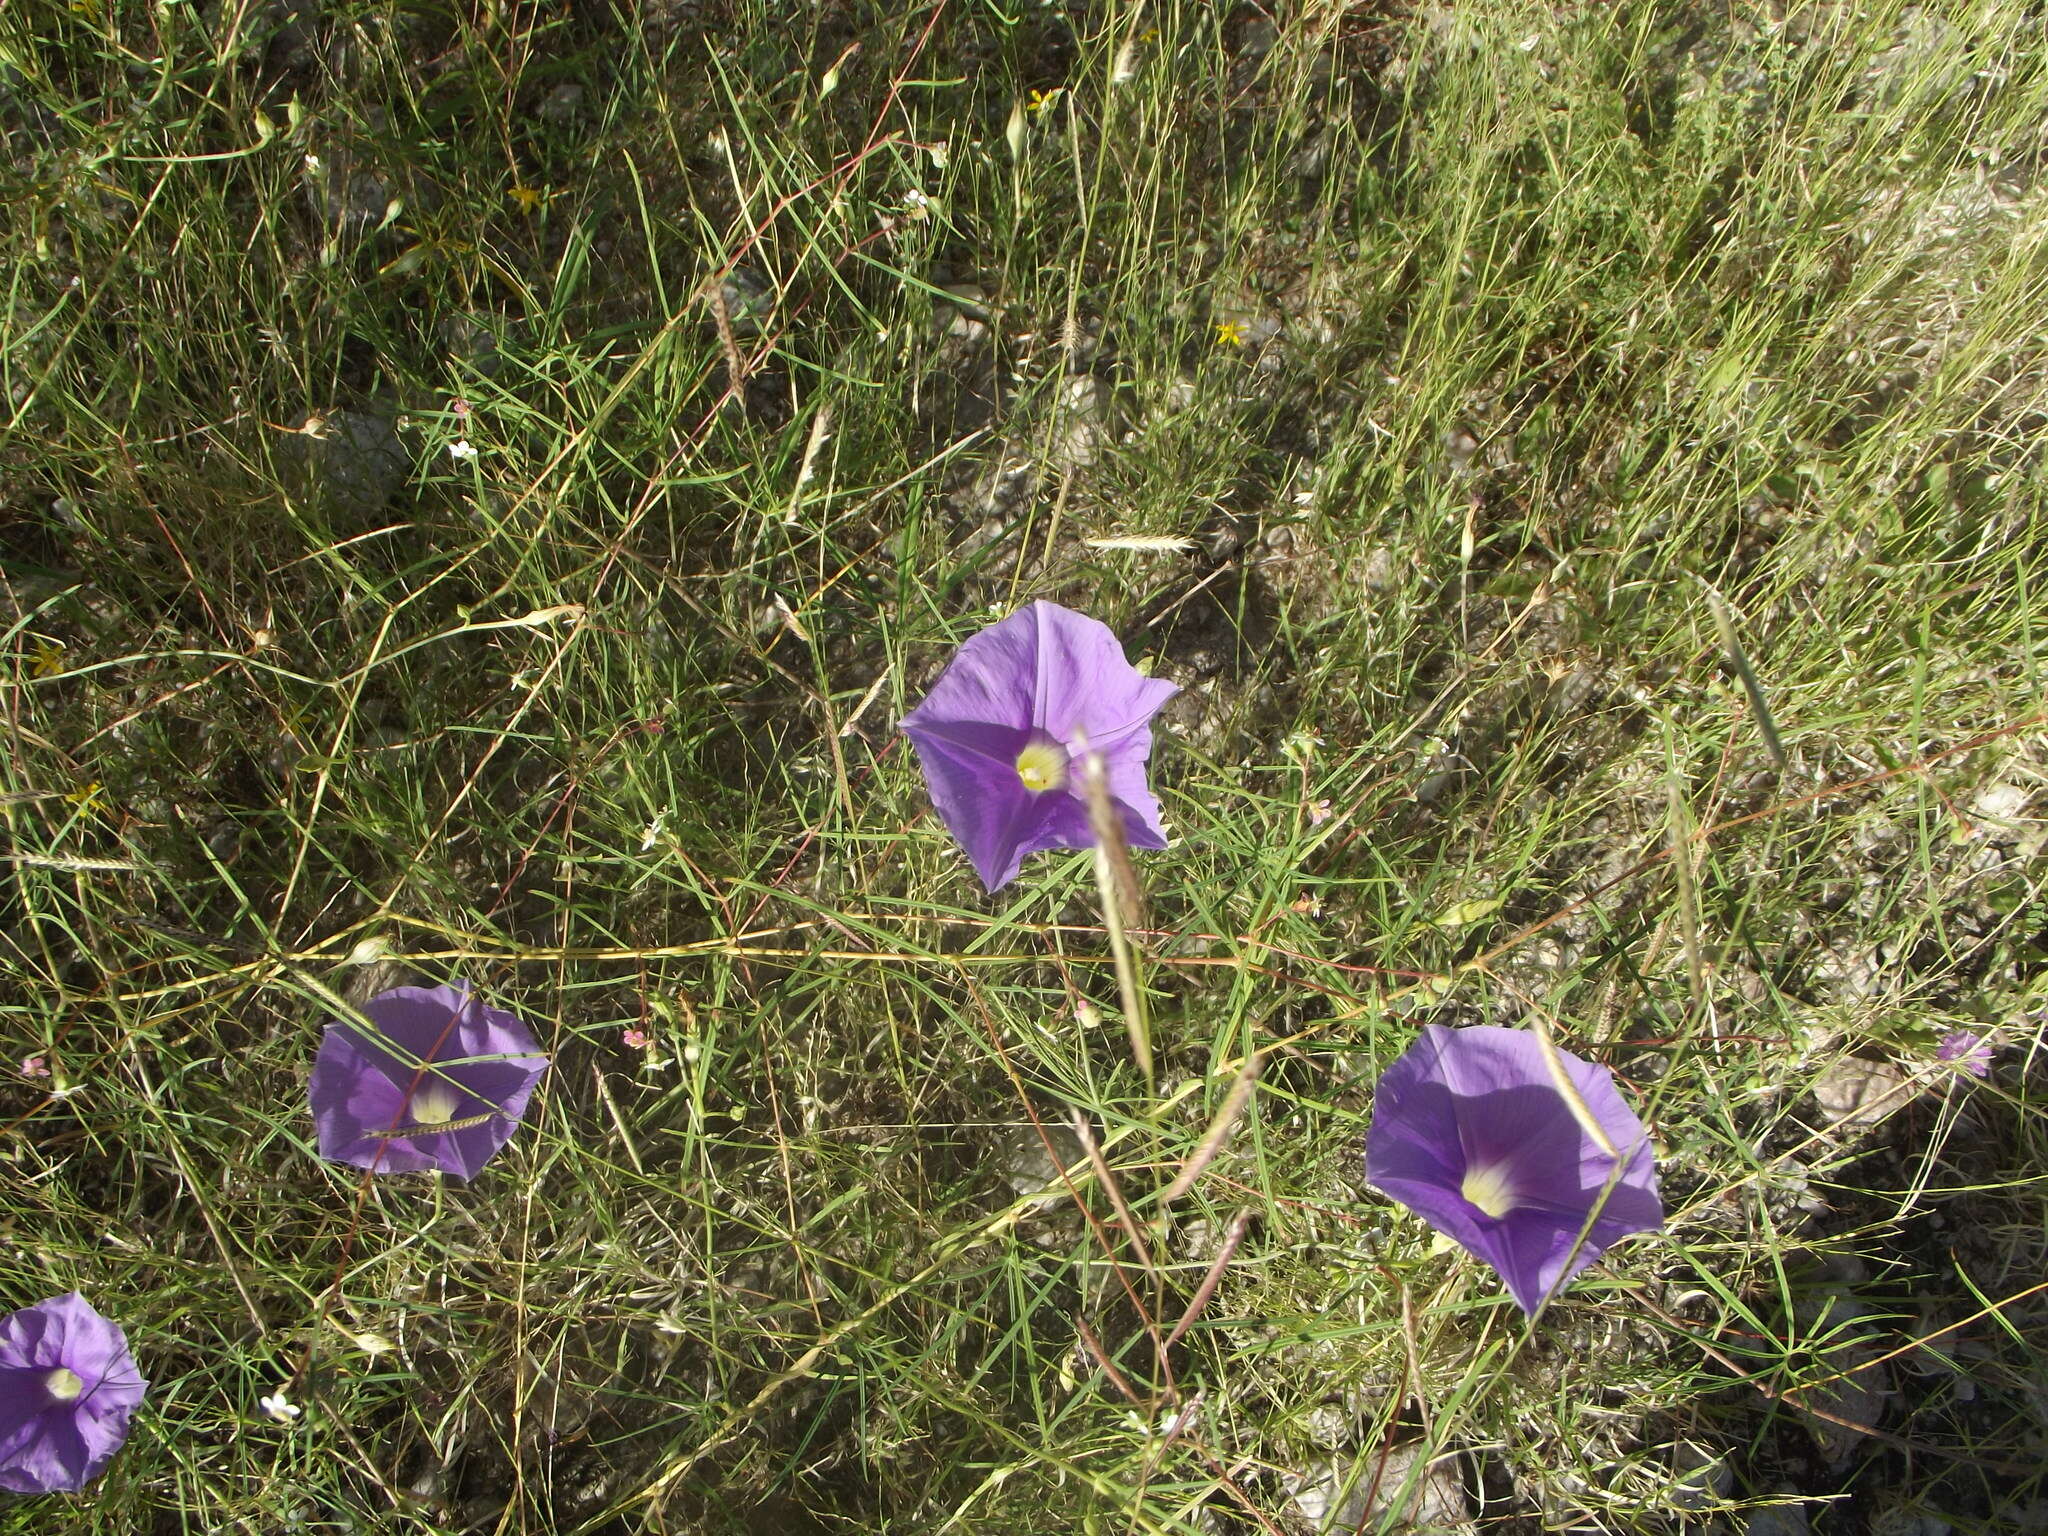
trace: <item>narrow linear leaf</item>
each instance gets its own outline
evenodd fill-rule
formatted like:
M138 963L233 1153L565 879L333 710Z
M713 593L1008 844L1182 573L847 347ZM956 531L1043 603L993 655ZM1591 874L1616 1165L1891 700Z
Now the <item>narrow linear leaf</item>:
M1241 1068L1204 1135L1173 1180L1160 1197L1161 1208L1169 1206L1192 1188L1205 1169L1228 1143L1251 1096L1264 1058L1255 1052Z
M1767 750L1777 768L1782 772L1788 768L1789 762L1761 683L1749 661L1737 635L1732 613L1725 601L1711 586L1706 586L1705 591L1726 659L1745 689Z

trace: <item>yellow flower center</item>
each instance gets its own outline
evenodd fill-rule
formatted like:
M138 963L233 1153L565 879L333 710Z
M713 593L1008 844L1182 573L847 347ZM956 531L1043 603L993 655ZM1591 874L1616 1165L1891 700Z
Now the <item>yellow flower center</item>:
M44 1379L45 1389L53 1399L59 1402L73 1402L80 1396L84 1388L84 1382L80 1376L68 1368L59 1367L48 1372Z
M1518 1203L1509 1172L1502 1163L1469 1168L1462 1181L1460 1193L1465 1200L1490 1217L1500 1218L1515 1208Z
M1015 759L1015 768L1025 788L1035 794L1062 788L1066 783L1068 763L1066 753L1057 744L1047 741L1032 741L1022 748Z
M416 1092L411 1103L411 1117L415 1123L423 1125L441 1125L451 1120L460 1106L459 1096L454 1089L437 1081L429 1081Z

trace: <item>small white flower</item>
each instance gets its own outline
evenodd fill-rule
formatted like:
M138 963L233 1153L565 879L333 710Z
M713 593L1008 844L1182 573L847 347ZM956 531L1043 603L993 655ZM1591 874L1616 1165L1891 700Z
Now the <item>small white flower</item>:
M1199 1422L1202 1403L1202 1391L1198 1389L1194 1394L1160 1425L1159 1432L1162 1438L1170 1440L1187 1431Z
M461 462L470 462L477 459L479 451L463 437L449 444L448 449L451 459Z
M665 808L658 812L645 829L639 851L644 853L653 849L665 832L670 814L669 809Z
M303 1409L290 1401L284 1388L280 1387L275 1395L259 1398L259 1405L265 1415L274 1421L288 1425L292 1424L302 1415Z

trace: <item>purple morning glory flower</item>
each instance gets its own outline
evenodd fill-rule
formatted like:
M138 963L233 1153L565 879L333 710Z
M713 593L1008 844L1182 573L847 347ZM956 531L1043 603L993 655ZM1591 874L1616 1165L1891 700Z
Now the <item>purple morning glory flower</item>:
M1541 1044L1527 1031L1489 1025L1452 1029L1430 1025L1379 1080L1367 1149L1368 1177L1373 1184L1497 1270L1524 1311L1533 1314L1554 1289L1591 1264L1608 1247L1628 1234L1661 1229L1663 1213L1647 1132L1616 1090L1610 1070L1558 1050L1557 1057L1616 1155L1610 1155L1580 1122L1548 1071Z
M376 1026L376 1038L352 1023L335 1021L327 1025L310 1079L310 1097L321 1157L384 1173L435 1169L470 1179L509 1140L548 1061L525 1026L511 1014L483 1003L459 982L432 988L399 987L374 996L362 1010Z
M0 1489L31 1494L78 1490L100 1475L128 1436L131 1416L148 1387L137 1371L122 1329L103 1317L74 1291L0 1317Z
M1103 757L1108 790L1131 847L1165 848L1159 807L1146 782L1152 718L1177 688L1170 682L1146 677L1129 664L1115 635L1103 623L1049 602L1037 601L966 640L923 701L900 722L917 751L935 807L991 892L1014 879L1026 855L1048 849L1087 849L1095 844L1080 784L1080 741Z
M1937 1059L1954 1064L1956 1068L1981 1079L1988 1077L1994 1049L1994 1041L1991 1035L1981 1036L1971 1030L1959 1029L1946 1034L1937 1047Z

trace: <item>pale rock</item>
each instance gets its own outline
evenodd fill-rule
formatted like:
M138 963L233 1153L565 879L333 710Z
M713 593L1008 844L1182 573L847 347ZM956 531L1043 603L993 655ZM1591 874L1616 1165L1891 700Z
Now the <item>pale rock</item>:
M1061 387L1060 417L1047 455L1052 465L1059 470L1083 469L1097 462L1112 439L1109 388L1103 381L1085 374L1068 378Z
M1876 1342L1856 1335L1869 1332L1854 1326L1869 1313L1860 1300L1845 1289L1830 1287L1800 1302L1796 1313L1808 1336L1832 1337L1837 1341L1827 1351L1828 1378L1791 1398L1820 1449L1831 1465L1841 1466L1861 1447L1866 1435L1853 1425L1878 1427L1891 1386L1890 1368Z
M326 158L311 157L318 170L309 165L306 195L331 238L355 240L376 232L383 224L394 197L392 185L373 171L352 171L342 155L328 153Z
M1322 1404L1309 1410L1302 1418L1302 1427L1313 1442L1326 1450L1335 1450L1349 1442L1355 1431L1353 1416L1338 1404Z
M775 291L764 275L742 265L733 269L720 283L720 299L735 336L758 336L775 307Z
M1272 51L1279 41L1279 29L1275 23L1262 17L1247 23L1239 35L1239 50L1245 57L1260 58Z
M1994 825L1984 829L1995 838L2004 833L2008 839L2025 815L2030 796L2026 789L2013 783L2001 781L1984 786L1973 798L1970 809L1974 816Z
M1396 589L1401 583L1401 570L1392 550L1383 544L1375 547L1366 555L1361 574L1363 584L1371 592L1382 593Z
M1415 1442L1383 1452L1368 1449L1356 1458L1333 1458L1289 1477L1294 1513L1326 1532L1349 1532L1371 1527L1393 1510L1395 1500L1425 1447ZM1470 1512L1465 1493L1451 1461L1442 1459L1422 1473L1394 1529L1420 1536L1469 1530Z
M1813 1413L1802 1414L1808 1429L1829 1464L1840 1466L1865 1442L1865 1434L1849 1426L1854 1423L1875 1428L1883 1415L1888 1382L1887 1365L1871 1360L1873 1353L1867 1347L1838 1353L1830 1358L1840 1362L1839 1369L1854 1371L1804 1394L1797 1400L1801 1406L1823 1411L1831 1417L1823 1418Z
M1815 979L1831 983L1836 996L1847 1001L1857 1001L1870 997L1880 990L1884 976L1877 955L1869 950L1847 952L1830 949L1822 952L1811 965L1811 973Z
M556 87L543 101L538 110L543 119L557 126L563 126L573 122L581 109L586 92L582 85L571 82Z
M973 319L986 322L991 318L988 296L985 290L978 284L967 282L946 285L943 290L946 302L961 313Z
M365 520L379 515L405 485L411 473L412 462L391 421L368 412L343 409L306 416L280 443L279 453L295 473L301 494L331 515L348 520Z
M1064 1199L1067 1191L1060 1177L1061 1170L1073 1166L1083 1155L1082 1145L1073 1130L1064 1125L1049 1122L1044 1125L1044 1138L1032 1124L1005 1127L997 1133L994 1160L1016 1197L1042 1195L1040 1209ZM1052 1152L1047 1151L1046 1140L1051 1140Z
M1809 1536L1809 1522L1803 1504L1793 1503L1752 1509L1746 1513L1744 1536Z
M1725 1458L1694 1442L1681 1440L1673 1444L1671 1454L1672 1478L1668 1498L1674 1508L1690 1513L1705 1510L1727 1499L1734 1488L1734 1471Z
M1812 1095L1829 1125L1858 1131L1878 1124L1907 1103L1914 1095L1907 1075L1892 1063L1848 1056L1827 1069L1813 1084Z

